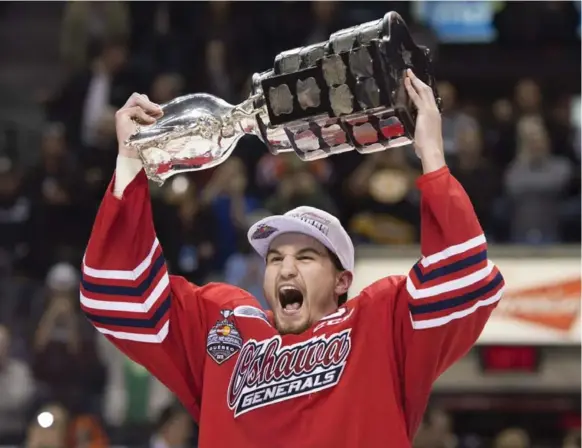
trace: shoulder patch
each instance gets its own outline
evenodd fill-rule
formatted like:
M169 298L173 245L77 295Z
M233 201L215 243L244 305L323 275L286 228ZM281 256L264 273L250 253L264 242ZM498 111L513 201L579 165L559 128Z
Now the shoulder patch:
M216 363L220 365L229 359L241 349L243 340L239 332L234 323L229 318L234 314L232 310L221 310L223 319L218 320L214 326L210 330L207 339L207 353Z

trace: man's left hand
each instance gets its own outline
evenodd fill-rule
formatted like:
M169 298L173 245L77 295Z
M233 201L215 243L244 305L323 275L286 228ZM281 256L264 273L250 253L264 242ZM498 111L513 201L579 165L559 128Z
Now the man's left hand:
M414 144L416 153L422 162L423 170L425 174L439 169L445 165L442 132L441 116L434 97L432 89L415 75L412 70L408 69L404 82L406 89L418 112L416 120L416 126L414 140Z

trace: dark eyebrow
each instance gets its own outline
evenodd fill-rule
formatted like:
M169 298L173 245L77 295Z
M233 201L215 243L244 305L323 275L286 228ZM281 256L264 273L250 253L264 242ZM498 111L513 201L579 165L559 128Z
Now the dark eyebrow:
M298 256L301 255L314 254L318 256L322 256L322 253L313 248L311 248L307 247L309 248L304 248L298 251L296 255Z
M319 256L323 256L323 254L315 249L313 248L308 247L301 249L294 255L297 256L312 254ZM267 259L270 255L281 256L281 253L275 249L269 249L265 257Z
M274 249L269 249L265 257L266 259L271 255L281 255L280 252Z

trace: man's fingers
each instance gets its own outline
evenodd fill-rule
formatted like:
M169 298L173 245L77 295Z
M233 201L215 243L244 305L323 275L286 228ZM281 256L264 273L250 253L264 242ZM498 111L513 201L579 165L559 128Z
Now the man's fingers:
M430 86L429 86L421 80L414 74L412 70L408 69L407 72L407 79L410 79L411 86L417 95L420 101L422 101L426 106L433 105L436 107L436 103L434 97L433 91ZM419 107L419 104L414 103Z
M134 92L128 99L124 105L123 108L127 108L132 107L136 105L136 97L140 96L139 95L138 93Z
M404 84L409 96L412 100L417 109L420 109L422 101L420 97L414 88L411 81L410 77L406 76L404 80Z
M411 69L407 69L407 75L411 80L413 85L418 92L418 93L426 87L428 87L425 83L418 78Z
M150 101L146 95L135 93L130 96L124 107L124 108L128 108L132 107L137 106L141 107L143 111L149 115L156 118L160 118L163 114L162 110L160 106Z
M139 106L134 106L132 107L125 107L119 110L118 113L130 119L134 120L138 123L148 125L155 123L156 119L150 115L149 115Z
M140 107L149 115L156 118L160 118L163 114L162 110L160 106L150 101L146 95L138 95L136 98L136 105Z
M407 72L408 77L410 77L413 86L419 95L424 98L429 93L432 97L432 89L414 74L414 72L410 69L408 69Z

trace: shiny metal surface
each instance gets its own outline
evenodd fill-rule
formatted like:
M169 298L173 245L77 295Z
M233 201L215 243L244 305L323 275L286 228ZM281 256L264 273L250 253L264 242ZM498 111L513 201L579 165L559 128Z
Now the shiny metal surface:
M138 148L148 178L160 184L173 175L182 172L211 168L223 162L233 151L238 141L243 135L256 132L257 123L252 117L258 112L252 107L253 97L236 106L232 105L221 99L209 94L198 93L177 98L161 106L165 115L153 125L141 127L128 141L128 145Z

